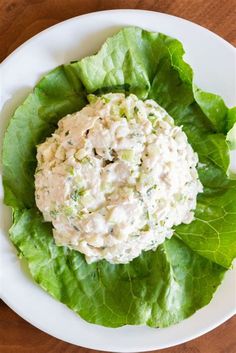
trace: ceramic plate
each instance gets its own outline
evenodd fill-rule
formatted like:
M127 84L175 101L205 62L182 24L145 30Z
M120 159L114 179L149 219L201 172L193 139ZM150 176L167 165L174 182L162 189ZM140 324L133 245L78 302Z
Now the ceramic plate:
M177 38L183 43L186 51L185 59L193 67L195 74L195 81L202 89L221 95L230 107L236 102L236 84L235 49L230 44L211 32L197 25L182 19L164 14L146 11L130 10L114 10L94 13L73 18L52 27L35 36L16 50L1 64L0 91L2 95L0 103L2 110L0 123L1 139L9 118L16 107L20 104L36 83L46 72L57 66L83 57L96 52L107 37L115 33L123 27L131 25L140 26L147 30L158 31ZM2 204L3 193L1 189L0 219L0 294L2 299L17 313L36 327L62 340L78 345L95 349L119 352L137 352L158 349L173 346L201 335L212 329L232 316L236 311L236 269L229 271L210 304L179 324L163 329L159 329L137 326L128 326L116 329L102 327L85 322L65 306L52 298L34 283L30 277L24 264L19 262L15 251L8 238L8 229L11 222L9 209Z

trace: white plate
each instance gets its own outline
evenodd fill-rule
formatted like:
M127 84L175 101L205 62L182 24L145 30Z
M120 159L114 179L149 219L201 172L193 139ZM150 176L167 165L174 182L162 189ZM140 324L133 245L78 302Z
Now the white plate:
M183 43L187 53L185 57L195 70L195 81L201 88L220 94L231 107L236 100L235 63L235 51L231 45L213 33L197 25L182 19L164 14L146 11L128 10L116 10L94 13L74 18L56 25L39 34L28 41L11 54L1 65L1 83L2 101L1 132L2 136L8 119L17 106L21 102L43 74L60 64L81 58L96 51L108 36L116 32L122 27L132 25L140 26L149 30L162 32L180 39ZM0 204L1 219L0 248L1 273L0 292L2 299L18 314L35 326L48 333L65 341L78 345L95 349L122 352L134 352L151 350L168 347L184 342L207 332L231 317L236 312L235 291L235 271L229 271L211 303L188 319L174 326L164 329L159 329L137 326L133 327L129 326L116 329L110 329L86 323L65 306L52 298L34 283L29 276L25 266L20 263L13 248L8 239L7 232L10 222L10 213L8 208Z

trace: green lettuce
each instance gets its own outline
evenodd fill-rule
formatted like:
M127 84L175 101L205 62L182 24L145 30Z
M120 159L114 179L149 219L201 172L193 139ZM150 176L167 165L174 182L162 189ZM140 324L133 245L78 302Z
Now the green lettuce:
M10 230L10 238L18 250L20 256L26 259L32 276L37 283L54 297L69 307L89 322L111 327L116 327L128 324L144 324L156 327L166 327L182 320L209 303L236 255L236 183L234 173L229 170L229 149L234 149L236 145L236 108L228 109L220 96L204 92L194 85L192 69L183 59L184 52L181 42L163 34L149 32L139 28L127 27L107 40L97 54L67 65L62 65L46 75L35 87L33 91L16 111L11 120L5 135L3 149L3 182L5 194L5 203L13 208L13 225ZM36 145L44 140L55 128L58 120L65 115L81 109L87 102L87 95L91 93L100 94L106 92L118 92L133 93L142 99L150 98L155 100L168 111L178 125L182 125L190 143L198 154L200 162L198 170L200 179L204 187L204 192L198 196L195 220L190 224L176 227L174 236L159 246L155 252L151 251L144 253L127 265L113 265L103 261L88 265L82 254L64 247L56 247L52 234L52 225L43 221L42 216L35 206L34 191L34 173L36 165Z

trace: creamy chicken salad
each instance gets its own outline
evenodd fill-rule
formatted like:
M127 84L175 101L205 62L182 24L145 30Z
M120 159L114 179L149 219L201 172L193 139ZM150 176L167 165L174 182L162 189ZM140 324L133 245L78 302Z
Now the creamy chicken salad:
M202 186L198 178L197 169L198 157L188 142L185 134L180 126L175 126L172 118L153 100L141 101L134 95L114 94L110 93L99 97L88 95L90 103L79 112L67 116L60 120L55 133L37 148L37 158L38 164L35 175L36 203L46 221L51 221L53 225L53 234L58 245L68 246L85 254L88 263L104 259L112 263L127 263L141 254L142 251L153 250L174 232L173 227L183 223L189 223L193 220L197 194L202 191Z

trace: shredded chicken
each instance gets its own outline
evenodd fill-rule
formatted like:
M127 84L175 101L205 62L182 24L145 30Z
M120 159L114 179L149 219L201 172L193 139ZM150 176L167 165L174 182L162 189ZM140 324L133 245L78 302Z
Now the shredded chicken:
M196 169L199 157L192 149L182 128L174 125L173 119L153 100L140 101L134 94L127 97L123 94L108 94L100 97L89 95L90 104L77 113L68 115L59 121L57 130L45 142L38 146L37 153L38 164L35 176L36 202L46 221L51 221L54 227L53 234L58 245L65 245L84 253L88 262L105 259L111 263L127 263L141 254L142 251L153 250L167 238L173 235L173 227L182 223L189 223L193 220L197 194L203 190Z

